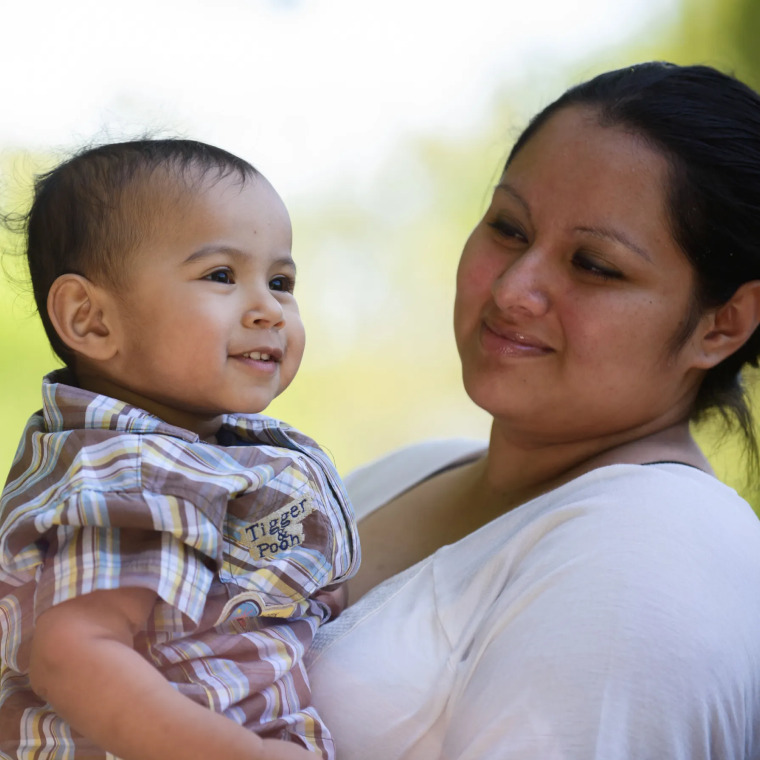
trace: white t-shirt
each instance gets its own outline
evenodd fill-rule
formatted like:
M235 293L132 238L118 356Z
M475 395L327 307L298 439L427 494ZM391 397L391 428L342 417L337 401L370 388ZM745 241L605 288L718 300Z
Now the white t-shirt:
M713 477L682 464L614 465L597 469L519 507L381 585L320 631L312 651L310 670L314 702L336 739L339 760L732 760L760 758L760 523L747 503ZM441 468L482 451L482 444L462 441L412 447L359 471L346 482L361 516Z

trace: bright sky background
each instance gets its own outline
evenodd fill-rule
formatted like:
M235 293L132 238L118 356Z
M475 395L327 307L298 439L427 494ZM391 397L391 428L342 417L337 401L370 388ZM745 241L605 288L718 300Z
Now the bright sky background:
M389 166L395 171L391 210L371 208L377 225L354 237L325 238L299 260L304 284L298 294L314 340L298 382L274 411L329 445L344 471L386 450L426 436L486 435L487 419L463 395L450 329L452 271L470 220L456 222L462 228L454 237L434 221L440 209L426 209L429 218L417 229L419 180L411 176L414 166L387 164L390 155L403 164L405 153L397 148L410 135L458 137L470 145L488 131L498 91L522 82L504 99L518 123L504 125L505 139L480 163L500 162L511 128L559 94L571 77L584 78L584 66L614 64L616 48L647 43L678 14L679 0L205 0L0 0L0 69L3 73L0 127L0 152L67 150L94 140L129 138L150 130L209 141L249 159L268 176L290 207L306 210L334 197L335 187L373 203ZM0 307L5 307L6 336L17 341L0 356L1 417L8 432L0 441L0 476L9 464L26 417L39 403L38 378L51 364L38 322L0 279ZM423 297L397 305L398 257L413 269L403 277L426 279ZM395 362L356 351L379 344L397 329L404 337L405 359ZM409 262L415 247L438 250L444 236L448 258L430 279L425 256ZM404 225L383 224L383 213L398 214L399 207L408 213ZM385 409L390 400L402 411L389 419ZM486 191L490 168L474 184ZM406 354L423 353L413 364Z
M3 76L0 147L67 148L97 138L132 136L148 128L169 130L214 143L246 157L267 174L286 200L334 182L336 177L368 178L404 133L462 130L477 122L497 88L544 68L555 73L561 65L629 40L676 11L677 0L414 0L214 0L131 0L119 3L96 0L7 0L3 4L0 66Z

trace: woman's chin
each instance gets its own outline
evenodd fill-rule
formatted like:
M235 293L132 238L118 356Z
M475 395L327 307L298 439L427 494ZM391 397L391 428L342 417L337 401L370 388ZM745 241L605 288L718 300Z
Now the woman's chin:
M536 419L538 411L535 400L525 397L523 385L523 394L517 389L505 388L504 382L498 383L484 381L480 378L468 378L465 373L464 380L465 391L474 404L496 419L507 421L512 420L517 421Z

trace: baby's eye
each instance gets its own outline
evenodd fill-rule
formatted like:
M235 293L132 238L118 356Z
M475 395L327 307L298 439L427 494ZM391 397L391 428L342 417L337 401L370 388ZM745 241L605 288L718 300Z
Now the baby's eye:
M204 279L223 284L234 284L234 279L231 271L225 268L213 271L204 277Z
M283 275L273 277L269 283L270 290L281 292L293 292L295 284L294 278Z

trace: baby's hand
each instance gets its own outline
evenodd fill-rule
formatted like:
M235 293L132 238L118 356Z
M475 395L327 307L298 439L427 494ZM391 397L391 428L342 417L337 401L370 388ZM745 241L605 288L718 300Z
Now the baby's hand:
M313 598L327 605L331 612L331 619L337 618L348 605L348 589L345 583L337 585L325 587L315 594Z

